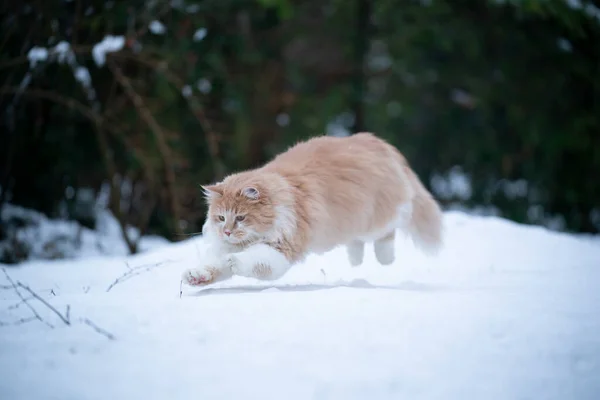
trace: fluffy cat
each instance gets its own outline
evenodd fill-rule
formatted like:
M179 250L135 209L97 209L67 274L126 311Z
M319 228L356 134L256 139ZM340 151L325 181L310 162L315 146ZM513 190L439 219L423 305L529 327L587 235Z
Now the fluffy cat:
M267 280L281 278L292 265L301 261L310 253L322 254L340 245L346 245L350 264L356 266L362 263L365 242L374 242L375 255L380 264L387 265L394 261L394 240L396 229L408 234L416 245L426 252L436 252L442 243L442 213L440 207L415 174L404 157L395 147L370 133L361 132L345 138L319 136L295 145L260 168L232 174L219 183L202 187L210 209L202 232L210 244L200 267L184 271L183 280L190 285L205 285L237 275Z

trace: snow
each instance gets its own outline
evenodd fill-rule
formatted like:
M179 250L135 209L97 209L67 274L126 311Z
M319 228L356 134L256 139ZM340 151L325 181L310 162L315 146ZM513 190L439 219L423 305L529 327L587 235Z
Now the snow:
M40 260L51 259L60 256L68 258L85 260L90 257L105 256L124 256L128 254L128 249L122 238L121 229L118 222L109 210L103 209L97 210L97 230L92 230L81 226L74 221L51 219L40 213L10 204L4 204L2 210L2 221L7 221L13 217L25 222L26 226L17 231L16 238L29 244L31 253L30 257L34 260ZM169 243L166 239L155 236L145 236L140 239L139 246L141 252L161 247ZM139 238L139 231L132 227L128 227L128 236L134 238ZM10 242L0 241L0 253Z
M600 21L600 8L590 3L585 3L585 7L580 0L567 0L566 3L570 8L579 10L583 10L586 15Z
M192 95L192 90L191 86L187 85L185 85L182 89L182 95L187 98L188 97Z
M35 67L39 62L46 61L50 58L52 60L56 59L59 63L63 63L67 62L71 64L75 62L75 56L69 43L65 41L62 41L50 49L38 46L35 46L30 49L28 53L28 58L30 62L30 68Z
M431 186L436 196L445 199L449 199L456 197L462 200L468 200L472 195L472 190L470 177L466 174L460 166L455 166L446 173L445 176L438 174L434 174L431 179Z
M197 30L196 30L193 36L193 40L196 41L200 41L204 39L206 37L207 33L207 29L205 28L201 28Z
M573 47L570 41L562 37L557 40L557 44L560 49L565 52L572 52Z
M313 255L278 281L266 282L238 277L204 288L184 287L180 298L180 273L196 264L205 244L201 236L150 250L136 256L91 256L73 260L49 261L34 260L5 270L11 278L31 288L64 316L69 305L70 327L37 300L28 300L43 319L55 326L54 330L36 320L20 324L0 327L0 394L7 399L203 398L302 399L579 399L600 399L600 312L600 237L568 235L533 226L520 225L495 217L481 217L453 211L445 213L446 246L439 256L425 257L403 238L396 238L397 262L387 267L379 266L369 247L364 266L351 268L342 247L320 256ZM31 311L23 305L8 309L20 301L0 271L0 320L6 323L31 316ZM126 272L130 276L107 289ZM102 331L115 335L112 341Z
M284 127L289 125L290 121L290 119L289 114L285 113L279 113L276 118L276 122L279 126Z
M475 100L472 95L465 91L464 90L455 88L450 93L450 97L453 102L464 107L469 108L473 108L474 106Z
M71 51L71 47L69 43L65 41L61 41L52 49L51 53L57 57L59 63L67 62L72 63L75 57L73 52Z
M70 43L65 41L61 41L53 47L49 49L41 47L33 47L28 53L28 58L30 62L30 68L35 67L38 62L47 61L56 61L61 64L67 63L72 69L74 77L81 85L89 101L91 102L94 109L98 110L100 106L96 99L96 94L89 71L86 67L80 66L77 61L75 54L72 49ZM95 46L93 52L95 60L97 55L101 54L104 58L106 54L100 52L106 51L105 47L98 50ZM31 76L28 72L22 82L25 83L24 89L29 83Z
M349 112L343 112L330 120L327 124L325 129L327 136L341 137L345 137L350 135L350 127L354 124L355 118L353 113Z
M160 35L164 34L166 32L166 28L161 22L157 20L153 20L149 25L149 29L153 34Z
M97 66L103 66L106 60L106 54L108 53L120 51L124 47L125 43L125 38L122 36L118 36L108 35L103 38L103 40L95 45L92 50L92 54L95 62Z
M83 87L91 87L91 77L89 71L86 67L82 67L80 66L75 69L74 77L82 84Z
M205 94L207 94L211 92L212 86L211 82L207 79L203 78L198 80L197 85L196 85L199 91Z
M197 4L191 4L186 7L186 9L187 13L191 14L195 14L196 13L200 10L200 6Z
M32 48L28 52L27 56L30 63L30 68L34 68L37 64L38 62L45 61L48 57L48 51L47 49L43 47L36 46Z

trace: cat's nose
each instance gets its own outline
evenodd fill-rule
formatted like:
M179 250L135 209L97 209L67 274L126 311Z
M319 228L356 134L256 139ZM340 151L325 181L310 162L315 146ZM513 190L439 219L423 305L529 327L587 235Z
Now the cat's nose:
M230 230L226 230L224 231L225 235L230 236L231 235L231 231Z

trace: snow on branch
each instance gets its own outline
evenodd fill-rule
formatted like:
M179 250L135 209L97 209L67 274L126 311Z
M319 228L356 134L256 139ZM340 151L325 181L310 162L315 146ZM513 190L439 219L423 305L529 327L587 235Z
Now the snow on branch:
M149 25L149 29L153 34L160 35L164 34L166 31L166 27L161 22L157 20L153 20Z
M43 47L36 46L32 48L28 52L27 56L30 63L30 68L34 68L37 64L38 62L45 61L48 59L48 55L49 53L47 49Z
M193 40L196 41L201 41L206 37L207 33L207 29L205 28L201 28L197 30L196 30L194 34L193 35Z
M125 38L122 36L116 36L108 35L103 38L103 40L95 45L92 50L92 54L95 62L98 66L103 66L106 61L106 54L119 51L124 48L125 42Z
M92 85L92 81L91 76L87 68L78 64L74 50L69 42L65 41L61 41L52 48L46 48L37 46L32 48L27 54L30 64L30 69L35 68L40 62L52 62L56 61L60 64L67 64L71 67L75 80L80 83L89 101L98 106L96 100L96 93ZM32 75L28 72L21 86L23 86L22 91L28 85ZM93 50L95 50L96 45Z

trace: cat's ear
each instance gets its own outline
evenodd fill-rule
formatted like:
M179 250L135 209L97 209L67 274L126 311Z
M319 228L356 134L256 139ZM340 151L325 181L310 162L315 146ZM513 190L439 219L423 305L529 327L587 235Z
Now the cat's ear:
M242 195L246 197L251 200L257 200L260 198L260 194L257 188L253 187L247 187L242 190Z
M223 188L218 184L214 184L216 185L201 185L202 190L204 195L207 200L209 200L221 197L223 194Z

